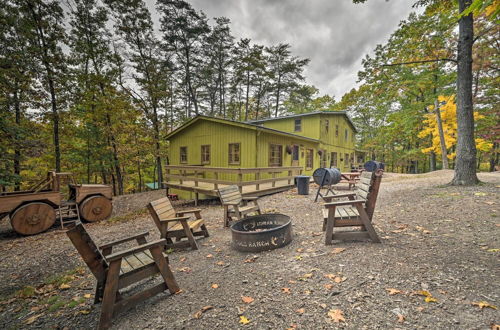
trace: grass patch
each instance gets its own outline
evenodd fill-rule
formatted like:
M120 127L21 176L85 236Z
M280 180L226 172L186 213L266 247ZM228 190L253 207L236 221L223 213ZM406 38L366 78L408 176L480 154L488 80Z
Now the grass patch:
M36 293L35 288L31 286L27 286L22 289L18 290L15 294L16 297L21 298L28 298L33 297Z
M64 273L51 276L44 281L44 284L48 285L49 284L57 286L60 286L61 284L65 284L75 280L75 275L82 275L86 272L85 271L83 267L78 267L76 268L68 271Z
M55 302L48 307L48 311L50 312L54 312L63 307L66 305L66 302L62 300L58 300L58 298Z
M146 208L142 208L142 209L135 210L128 213L124 215L118 216L113 217L107 220L106 223L115 223L119 222L132 220L138 217L146 215L148 212Z

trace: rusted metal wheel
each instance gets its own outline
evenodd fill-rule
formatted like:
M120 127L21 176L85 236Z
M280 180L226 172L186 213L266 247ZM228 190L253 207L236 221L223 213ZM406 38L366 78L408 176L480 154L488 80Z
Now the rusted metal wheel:
M31 235L43 232L50 228L54 223L56 219L56 212L52 206L43 202L32 202L24 205L15 210L10 216L10 221L13 228L17 233L24 235Z
M112 210L112 204L110 200L103 196L99 195L86 198L79 206L80 216L85 220L91 222L100 221L106 219L111 216Z

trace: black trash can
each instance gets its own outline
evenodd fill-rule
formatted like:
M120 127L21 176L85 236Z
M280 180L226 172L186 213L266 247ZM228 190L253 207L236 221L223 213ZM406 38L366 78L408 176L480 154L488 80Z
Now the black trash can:
M301 195L308 195L309 193L309 183L310 177L308 176L297 176L295 177L296 185L298 190L298 194Z

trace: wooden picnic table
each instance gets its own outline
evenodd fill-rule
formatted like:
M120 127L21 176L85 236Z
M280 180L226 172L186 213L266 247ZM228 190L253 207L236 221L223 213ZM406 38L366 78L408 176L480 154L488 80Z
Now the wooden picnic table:
M350 189L354 188L356 184L360 179L360 174L362 173L356 172L348 172L344 173L341 173L341 181L339 182L348 183L349 185L349 189Z

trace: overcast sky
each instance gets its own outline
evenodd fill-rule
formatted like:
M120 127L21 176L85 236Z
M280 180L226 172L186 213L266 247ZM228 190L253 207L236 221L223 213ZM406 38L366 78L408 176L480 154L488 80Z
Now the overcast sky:
M231 20L231 30L236 39L249 37L254 42L268 46L282 42L291 44L294 56L309 58L311 62L305 72L307 83L315 85L322 94L334 95L338 101L345 92L356 86L357 73L361 67L361 59L373 50L377 44L384 43L397 26L401 19L405 19L412 10L411 6L415 0L370 0L364 4L353 4L351 0L189 0L193 7L206 13L208 18L224 16ZM147 0L151 9L154 0Z

